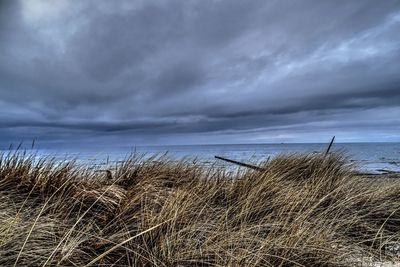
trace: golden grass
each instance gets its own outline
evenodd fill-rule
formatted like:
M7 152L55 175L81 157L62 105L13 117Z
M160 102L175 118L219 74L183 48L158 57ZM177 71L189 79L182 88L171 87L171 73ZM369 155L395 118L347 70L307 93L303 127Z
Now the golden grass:
M49 159L39 159L21 152L0 155L0 266L88 266L92 265L105 266L350 266L360 264L363 258L388 261L398 259L396 248L400 241L400 184L397 180L364 178L356 175L342 155L282 155L264 164L265 171L246 170L232 173L213 167L205 167L189 161L174 162L163 156L147 159L134 155L115 166L111 173L97 172L89 166L80 166L73 162L59 162Z

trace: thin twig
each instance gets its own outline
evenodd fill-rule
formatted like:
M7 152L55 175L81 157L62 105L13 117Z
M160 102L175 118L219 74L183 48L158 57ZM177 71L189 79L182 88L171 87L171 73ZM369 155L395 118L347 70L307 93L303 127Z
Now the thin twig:
M326 151L325 156L329 153L335 139L335 136L332 137L334 138L332 138L330 143Z
M215 156L216 159L224 160L225 161L241 166L253 169L259 171L265 171L265 169L260 167L237 161L225 158L219 156Z

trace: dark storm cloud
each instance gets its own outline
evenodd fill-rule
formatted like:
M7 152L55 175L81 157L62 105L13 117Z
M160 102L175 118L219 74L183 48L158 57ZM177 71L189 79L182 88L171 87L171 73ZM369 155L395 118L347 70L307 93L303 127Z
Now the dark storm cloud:
M400 1L347 1L339 4L335 1L82 1L19 0L21 1L0 1L0 137L3 143L13 140L36 138L55 141L86 140L93 138L131 138L132 142L153 142L155 137L162 142L204 142L302 141L306 132L325 138L325 134L340 131L347 125L344 140L354 140L358 132L370 132L370 139L400 140L397 133L400 109ZM386 136L376 134L377 126ZM370 117L369 121L362 120L363 114ZM290 136L280 131L293 132Z

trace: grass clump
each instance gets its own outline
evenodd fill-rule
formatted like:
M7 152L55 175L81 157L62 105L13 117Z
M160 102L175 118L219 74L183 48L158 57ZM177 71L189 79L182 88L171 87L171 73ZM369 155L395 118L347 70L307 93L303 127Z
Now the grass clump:
M110 172L98 172L87 166L82 166L72 162L59 162L49 159L40 159L21 153L8 153L0 156L0 266L51 266L55 265L70 266L312 266L347 266L376 261L396 260L400 234L400 184L397 180L365 178L356 174L345 158L339 154L319 155L283 155L263 164L264 171L245 170L232 172L187 161L175 162L164 156L148 159L135 155L120 163Z

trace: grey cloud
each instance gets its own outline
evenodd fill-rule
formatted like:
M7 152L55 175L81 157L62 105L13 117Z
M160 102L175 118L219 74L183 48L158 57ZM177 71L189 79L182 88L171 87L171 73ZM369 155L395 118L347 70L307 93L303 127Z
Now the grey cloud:
M14 139L34 137L63 142L76 136L131 136L133 140L145 140L147 136L187 135L186 140L196 142L196 136L207 134L208 141L220 140L225 132L237 132L233 140L240 140L240 132L264 129L286 126L300 132L298 124L308 129L307 124L324 121L329 124L337 114L351 118L353 113L377 109L389 119L396 116L385 111L400 105L400 39L396 33L400 31L400 1L347 1L339 5L336 1L134 1L121 1L117 3L108 1L61 1L53 5L50 0L29 1L1 1L0 8L0 138L4 143ZM394 127L380 125L383 131ZM241 142L247 142L244 134Z

